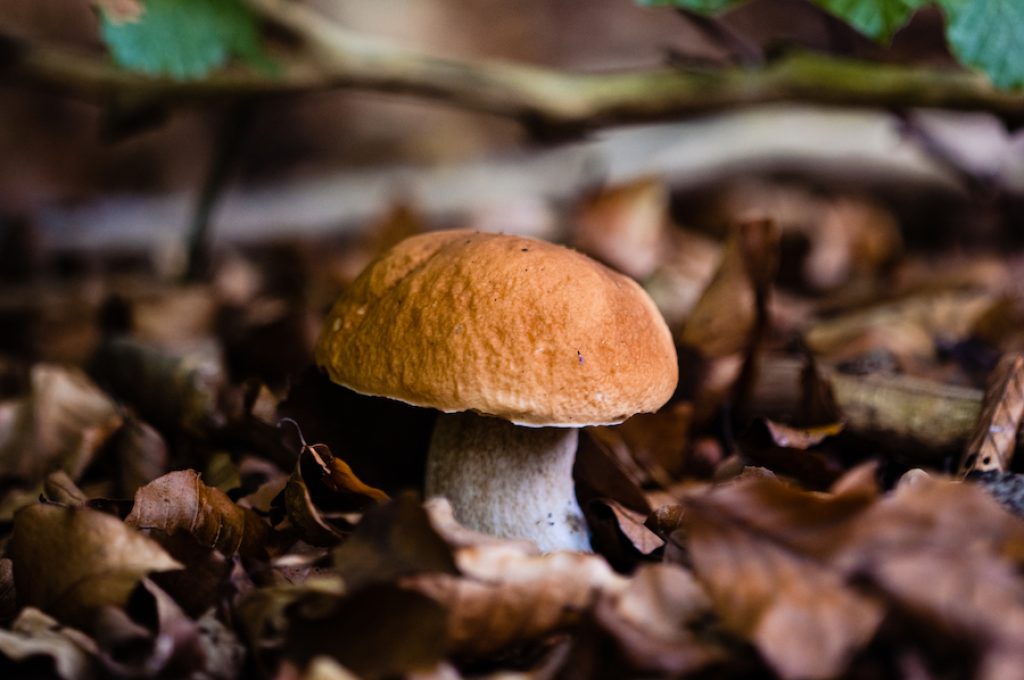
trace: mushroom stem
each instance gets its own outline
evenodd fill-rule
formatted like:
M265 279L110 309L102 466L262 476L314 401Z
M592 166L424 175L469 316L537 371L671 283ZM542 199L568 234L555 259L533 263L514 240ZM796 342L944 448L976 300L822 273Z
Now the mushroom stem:
M426 497L446 497L451 503L456 519L469 528L501 537L531 539L544 552L559 550L591 551L586 524L575 496L572 469L578 441L578 430L574 428L534 428L518 426L502 419L463 412L438 416L428 454L426 480Z

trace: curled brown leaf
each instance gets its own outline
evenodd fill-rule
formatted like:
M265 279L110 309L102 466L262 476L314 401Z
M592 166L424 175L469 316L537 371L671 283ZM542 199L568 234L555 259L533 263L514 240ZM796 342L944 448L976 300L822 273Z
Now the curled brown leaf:
M352 517L374 505L388 501L388 494L361 481L346 462L334 455L326 445L318 444L310 445L303 443L294 471L283 492L284 508L292 525L302 539L314 546L333 546L352 529Z
M200 545L215 549L226 555L238 553L247 556L265 555L271 531L269 525L252 510L238 506L220 490L204 484L194 470L170 472L136 491L134 506L125 521L130 526L146 530L157 530L167 534L182 532L192 535Z

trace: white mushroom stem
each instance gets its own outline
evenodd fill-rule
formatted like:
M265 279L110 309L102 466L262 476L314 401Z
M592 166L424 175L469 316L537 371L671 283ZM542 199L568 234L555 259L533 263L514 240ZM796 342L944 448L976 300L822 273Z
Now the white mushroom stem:
M451 502L457 520L466 527L500 537L531 539L544 552L559 550L591 551L587 527L575 495L572 471L579 431L574 428L534 428L517 426L507 421L465 412L438 416L428 454L426 480L426 497L445 497Z

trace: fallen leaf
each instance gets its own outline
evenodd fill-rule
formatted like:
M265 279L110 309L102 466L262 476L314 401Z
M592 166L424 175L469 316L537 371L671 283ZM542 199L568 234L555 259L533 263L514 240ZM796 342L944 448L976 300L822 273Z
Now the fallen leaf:
M744 365L752 363L768 321L768 302L778 260L778 232L771 220L753 219L739 223L726 246L717 270L676 337L679 345L682 374L692 373L689 383L681 384L679 392L694 403L694 422L704 424L737 387L746 389L740 378Z
M196 621L200 645L204 660L203 671L210 680L231 680L242 676L246 657L246 650L236 636L235 632L219 619L211 609Z
M685 465L693 410L692 403L675 403L662 408L658 412L637 414L615 427L594 427L587 430L615 450L620 460L627 455L645 472L647 477L663 487L669 486Z
M899 224L891 213L880 205L863 197L841 196L826 203L819 219L814 220L809 232L811 247L803 266L804 278L811 287L820 290L835 289L857 276L865 277L876 273L884 265L892 260L902 247L902 239Z
M979 487L936 477L927 477L901 487L868 509L830 560L843 572L868 578L923 624L956 631L965 656L973 652L981 656L976 677L999 678L1024 661L1019 643L1024 631L1024 586L1018 574L1024 555L1024 521L1007 513Z
M45 504L38 504L21 509L15 516L14 529L9 548L19 601L24 605L36 607L53 614L62 622L88 630L97 611L104 606L122 607L137 583L149 573L182 568L157 543L111 516L85 507L70 508Z
M333 383L321 372L311 367L296 379L286 399L280 406L280 415L294 419L299 424L306 441L323 443L333 452L343 453L345 461L359 478L369 486L391 493L407 489L422 489L424 485L426 456L436 414L434 410L415 407L395 400L361 395ZM396 464L395 455L400 452L402 463Z
M870 307L815 321L805 332L805 339L808 346L817 357L833 362L848 360L869 351L885 350L897 357L905 370L934 357L936 349L936 339L968 338L973 326L991 304L990 294L983 291L943 291L925 291L899 299L875 304Z
M284 489L282 499L285 511L292 526L304 541L316 546L332 546L351 531L353 517L372 506L389 500L387 494L362 482L346 462L333 455L328 447L322 444L309 445L302 441L295 468Z
M875 598L858 592L849 586L841 575L759 534L720 511L715 505L696 497L688 499L683 523L690 555L698 578L710 595L716 612L727 629L755 644L770 666L783 678L832 678L842 673L856 652L863 648L875 633L882 619L885 607Z
M136 491L132 511L125 520L126 524L143 530L167 533L185 532L193 536L200 545L215 549L226 555L240 554L244 556L265 555L271 531L269 525L251 510L235 505L228 496L218 489L205 485L194 470L170 472Z
M310 662L300 680L359 680L359 678L332 658L327 656L316 656Z
M691 313L715 272L716 267L721 258L722 247L720 243L694 231L677 228L669 231L670 245L667 253L662 256L662 263L644 282L644 287L664 317L670 329L677 331Z
M832 423L815 427L797 428L773 421L766 418L764 422L775 444L781 447L805 450L819 444L827 438L839 434L843 429L843 423Z
M711 601L690 572L675 565L665 564L651 564L641 566L630 580L628 587L620 592L609 595L606 599L615 611L619 620L638 627L653 636L668 641L682 634L686 626L711 611Z
M576 210L573 246L635 279L642 280L650 276L663 258L668 240L668 192L664 183L658 179L646 178L622 185L604 188L584 201Z
M1009 468L1017 441L1017 433L1024 418L1024 354L1013 353L1004 356L991 374L979 417L972 437L965 450L959 469L960 476L964 477L972 472L1003 471Z
M811 489L825 489L843 474L844 468L839 459L830 455L828 450L817 445L843 430L843 423L837 423L811 428L795 428L764 418L757 418L737 440L738 447L746 461L766 467L776 473L791 478Z
M218 360L201 351L183 356L177 356L157 346L126 337L111 337L102 343L92 363L92 370L98 381L114 395L133 406L142 418L160 428L169 431L181 429L191 434L201 436L224 423L224 415L221 411L218 401L225 380L224 371Z
M0 475L28 482L40 482L46 474L57 469L63 470L73 479L77 479L94 458L99 450L121 424L122 420L115 404L80 371L40 363L32 368L30 393L15 403L5 419L9 419L6 427L0 429Z
M454 562L461 576L435 571L403 578L402 583L427 594L448 608L447 630L454 652L473 657L538 639L577 624L583 612L593 606L599 593L620 591L628 581L612 571L601 557L591 554L572 552L552 552L541 556L529 542L497 539L481 535L479 543L462 545L454 550ZM452 522L450 504L435 498L428 506L432 521L445 525Z
M138 489L159 477L168 469L168 452L166 443L161 435L151 426L137 418L129 416L110 444L117 463L118 488L123 497L133 497Z
M235 598L251 584L245 583L239 584L231 577L236 565L233 556L224 554L213 548L201 545L191 533L179 532L170 535L154 531L150 536L174 559L184 565L183 569L152 574L149 578L163 590L172 596L180 607L191 617L199 617L209 610Z
M147 579L143 579L123 608L105 607L98 613L92 632L101 650L100 658L109 674L121 677L187 677L206 673L206 659L200 646L199 633L196 624L184 614L172 598Z
M39 657L45 657L50 660L54 674L63 680L89 680L99 676L99 665L96 659L98 651L93 640L80 631L62 626L54 619L34 607L26 607L11 624L9 630L0 629L0 654L15 665L26 664L19 672L15 671L16 677L30 677L39 670L27 663Z
M427 513L413 494L406 492L387 504L373 509L365 514L352 535L333 551L332 558L336 569L348 588L355 589L372 582L392 581L399 577L422 572L456 574L457 570L451 549L434 529Z
M590 505L599 504L604 507L614 516L617 527L639 553L643 555L649 555L664 545L664 541L646 526L648 515L636 512L611 499L593 500ZM592 514L595 510L590 506L588 514Z
M317 656L328 655L360 677L370 680L395 676L434 667L445 658L448 648L445 610L437 601L418 592L390 584L373 584L345 596L310 595L291 604L287 612L289 622L283 649L286 655L304 665Z
M70 478L64 471L57 471L47 476L43 485L43 494L48 501L68 506L78 506L86 504L88 498L82 491Z
M724 650L712 643L699 639L689 625L710 612L711 604L707 596L689 573L675 565L655 564L642 566L622 591L601 596L592 614L593 621L584 627L574 644L566 665L575 668L569 677L592 677L681 676L699 671L725 658Z

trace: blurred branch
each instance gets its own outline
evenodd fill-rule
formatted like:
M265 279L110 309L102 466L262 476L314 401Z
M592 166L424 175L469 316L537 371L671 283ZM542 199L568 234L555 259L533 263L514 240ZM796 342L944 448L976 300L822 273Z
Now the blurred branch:
M17 76L81 95L114 99L122 103L182 103L253 95L342 88L415 95L446 101L458 106L515 118L537 129L576 132L608 125L666 119L738 106L787 101L862 107L903 108L929 107L988 111L1012 122L1024 121L1024 94L995 90L982 76L966 72L940 71L809 55L792 55L761 69L688 70L659 68L653 70L592 74L571 73L509 62L430 55L347 30L307 6L281 0L247 0L264 18L297 34L304 42L309 53L279 57L280 69L274 73L229 68L202 80L181 82L124 71L100 56L39 44L7 42L7 49L0 50L0 63Z

